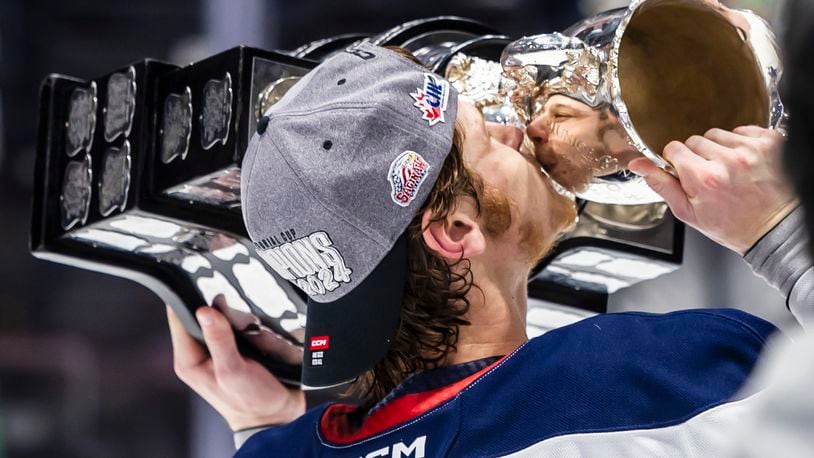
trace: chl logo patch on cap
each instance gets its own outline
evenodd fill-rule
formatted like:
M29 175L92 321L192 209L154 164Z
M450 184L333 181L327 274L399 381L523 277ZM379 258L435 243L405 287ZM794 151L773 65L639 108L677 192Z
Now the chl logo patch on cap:
M449 82L429 73L424 73L424 88L416 88L416 92L410 94L415 101L414 106L418 108L422 114L422 119L427 120L430 126L445 122L444 114L447 108L447 102L449 94Z
M402 207L406 207L414 200L418 193L420 187L428 175L430 164L419 154L413 151L408 150L400 154L391 164L388 175L391 186L391 197L394 202Z

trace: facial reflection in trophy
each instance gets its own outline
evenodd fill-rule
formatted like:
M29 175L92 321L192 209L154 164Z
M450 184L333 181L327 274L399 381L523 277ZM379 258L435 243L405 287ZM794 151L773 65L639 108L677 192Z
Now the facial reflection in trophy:
M584 193L595 177L600 177L610 181L618 180L622 181L628 178L627 164L641 154L629 142L623 126L608 103L595 108L567 96L555 94L543 100L538 100L533 108L533 114L526 131L529 138L533 144L536 158L550 176L568 191L574 193Z
M533 153L543 169L553 180L558 189L589 201L612 204L634 205L660 202L661 198L651 190L641 178L628 171L627 166L631 160L643 155L632 142L617 112L610 102L599 102L591 105L569 94L570 86L564 83L558 86L547 80L535 81L523 67L520 71L506 71L500 64L460 54L453 58L447 68L446 76L459 92L459 97L473 104L481 110L486 120L516 126L525 130L526 138L522 149L524 153Z

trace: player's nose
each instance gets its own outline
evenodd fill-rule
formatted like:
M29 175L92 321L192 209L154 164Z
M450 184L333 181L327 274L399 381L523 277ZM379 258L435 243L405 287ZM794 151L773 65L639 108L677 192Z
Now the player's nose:
M527 127L526 133L535 144L545 144L548 142L549 134L548 130L546 127L545 122L543 116L538 116L532 120Z
M493 122L486 122L486 128L489 135L497 141L511 148L519 151L523 140L523 134L522 130L516 127Z

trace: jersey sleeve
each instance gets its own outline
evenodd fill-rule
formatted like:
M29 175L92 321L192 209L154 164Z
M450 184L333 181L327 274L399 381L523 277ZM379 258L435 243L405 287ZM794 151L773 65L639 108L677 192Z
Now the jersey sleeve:
M788 307L800 324L808 331L814 327L814 264L809 254L809 249L804 220L803 209L798 207L770 231L748 251L744 258L755 273L786 297Z
M670 431L685 431L695 418L731 401L748 378L767 339L776 329L768 322L738 310L703 309L665 314L629 313L600 315L550 332L530 341L525 349L499 367L463 398L461 435L452 456L499 456L535 450L530 456L556 456L565 449L545 450L557 437L567 442L566 447L578 447L583 443L610 445L614 442L596 438L609 433L624 433L633 437L629 443L651 444L666 455L705 452L685 447L702 442L693 442L694 434L675 435ZM586 448L592 453L616 453L609 449Z

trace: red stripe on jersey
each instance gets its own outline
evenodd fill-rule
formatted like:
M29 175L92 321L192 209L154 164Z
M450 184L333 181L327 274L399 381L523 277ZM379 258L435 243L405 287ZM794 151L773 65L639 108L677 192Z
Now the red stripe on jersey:
M408 394L391 401L365 418L360 428L355 430L349 420L349 414L355 411L358 407L350 404L332 404L325 410L320 421L320 431L325 439L336 444L345 445L367 438L412 419L438 406L444 402L452 398L469 385L503 360L505 356L490 365L458 382L430 391Z

